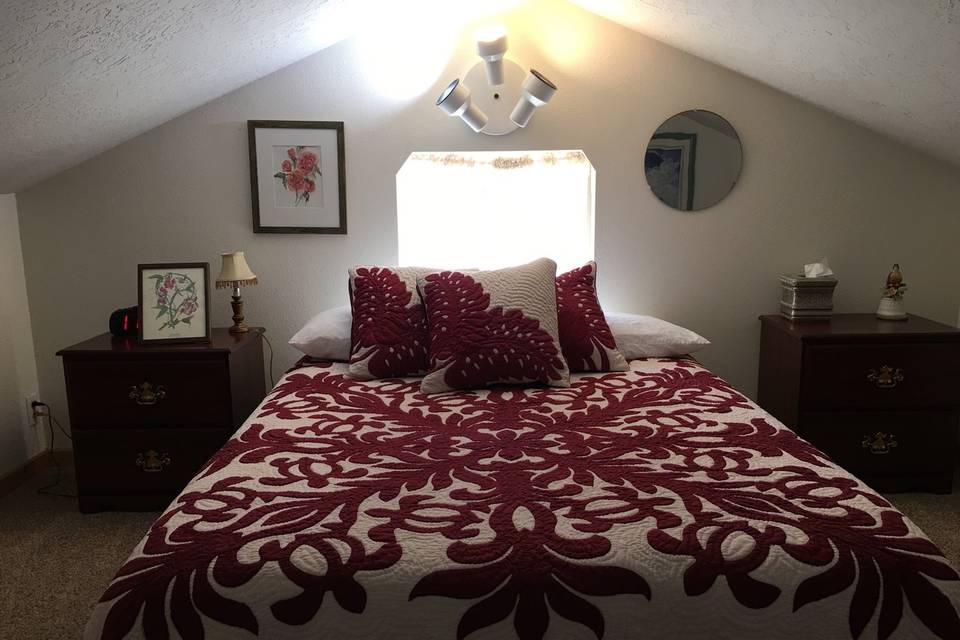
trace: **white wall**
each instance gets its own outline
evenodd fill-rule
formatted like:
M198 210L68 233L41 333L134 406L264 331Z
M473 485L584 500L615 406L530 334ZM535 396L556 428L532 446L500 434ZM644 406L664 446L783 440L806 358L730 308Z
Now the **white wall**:
M424 91L410 102L391 100L376 91L367 74L377 68L357 41L346 41L204 106L20 194L27 277L43 394L64 407L62 370L54 351L105 329L110 310L136 302L136 266L138 262L210 260L215 275L219 252L243 249L261 284L245 290L247 321L266 326L279 355L278 372L297 356L284 342L313 312L347 302L345 268L358 263L392 263L397 259L394 175L413 150L584 149L597 171L597 252L602 300L608 309L649 313L688 326L714 341L701 360L749 394L755 391L760 314L777 312L778 273L797 272L803 263L827 255L840 278L836 310L873 312L889 265L899 262L911 287L907 300L909 310L951 323L958 318L960 260L954 246L960 230L960 172L805 103L563 3L534 0L505 16L511 39L510 57L543 71L561 87L553 103L538 112L528 128L502 138L477 135L436 108L433 101L447 81L474 63L470 28L464 29L444 73L419 88ZM246 119L345 120L349 236L253 235L251 222ZM642 175L646 141L665 118L692 107L721 113L739 131L745 151L740 183L720 205L696 214L666 209L650 192ZM229 325L228 292L217 291L213 299L214 325ZM418 60L385 46L385 54L415 67Z
M24 426L23 416L24 396L38 391L37 373L24 273L16 199L12 194L0 195L0 477L14 470L40 451L45 442L42 431Z

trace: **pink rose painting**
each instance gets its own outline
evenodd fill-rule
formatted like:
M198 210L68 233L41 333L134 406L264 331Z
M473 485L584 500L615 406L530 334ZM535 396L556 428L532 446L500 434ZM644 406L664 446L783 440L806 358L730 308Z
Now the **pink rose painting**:
M253 223L255 233L346 233L345 171L343 122L249 120L248 126Z
M157 311L156 320L164 320L159 330L176 327L181 323L190 325L199 308L198 295L196 282L185 273L168 272L164 274L156 274L149 276L154 282L155 303L153 309Z
M319 158L319 148L308 146L285 147L285 152L281 157L285 157L279 164L279 170L273 174L278 186L284 191L293 195L293 206L309 206L310 201L316 192L322 174Z

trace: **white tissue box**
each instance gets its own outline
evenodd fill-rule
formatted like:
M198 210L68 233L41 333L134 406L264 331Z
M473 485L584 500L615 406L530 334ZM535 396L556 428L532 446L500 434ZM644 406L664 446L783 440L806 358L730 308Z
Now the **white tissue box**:
M782 287L780 306L781 314L790 319L819 319L828 318L832 315L833 305L833 293L838 281L834 276L812 277L780 275L780 280Z

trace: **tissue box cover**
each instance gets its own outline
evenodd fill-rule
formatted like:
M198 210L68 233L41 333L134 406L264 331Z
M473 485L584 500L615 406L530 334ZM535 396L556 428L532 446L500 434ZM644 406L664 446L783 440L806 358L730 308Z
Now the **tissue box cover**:
M838 281L836 277L830 276L808 278L800 275L795 276L781 275L780 280L782 287L780 305L781 315L791 319L805 318L810 319L827 318L831 316L833 308L833 293Z

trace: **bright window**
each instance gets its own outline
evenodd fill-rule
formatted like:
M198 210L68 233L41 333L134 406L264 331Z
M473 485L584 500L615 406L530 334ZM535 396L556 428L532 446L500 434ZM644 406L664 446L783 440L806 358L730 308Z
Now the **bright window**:
M397 173L399 260L400 266L414 266L491 269L520 264L544 256L556 260L560 271L581 265L594 257L594 215L595 171L583 151L523 151L501 152L413 153Z

